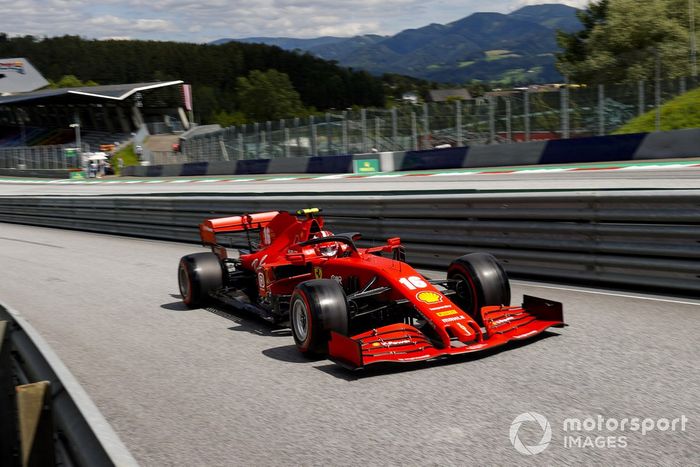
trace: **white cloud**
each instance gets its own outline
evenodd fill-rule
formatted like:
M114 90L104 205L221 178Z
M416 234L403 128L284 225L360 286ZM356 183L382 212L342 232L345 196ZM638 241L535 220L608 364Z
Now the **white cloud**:
M377 30L379 25L376 23L349 23L341 26L326 26L319 28L316 30L319 36L351 36L363 34L369 31Z
M559 0L555 1L551 1L548 3L559 3L578 8L585 8L590 2L590 0ZM520 0L513 2L515 5L515 9L525 6L543 4L548 2L540 0Z
M170 31L174 30L174 25L170 21L158 19L138 19L133 23L133 28L139 31L147 32L162 31Z
M371 33L387 35L409 28L416 28L432 23L449 23L478 11L496 11L506 13L526 5L544 3L548 0L260 0L256 2L237 0L209 0L205 2L189 0L154 0L147 2L140 0L16 0L0 0L0 11L12 12L12 19L0 27L0 31L13 35L52 36L66 34L77 34L90 38L114 37L205 42L224 37L237 38L255 36L315 37L323 35L348 36ZM560 2L579 7L585 7L589 0L560 0Z
M125 19L110 15L105 15L107 16L94 17L87 20L86 23L93 26L104 27L119 27L126 26L129 22Z

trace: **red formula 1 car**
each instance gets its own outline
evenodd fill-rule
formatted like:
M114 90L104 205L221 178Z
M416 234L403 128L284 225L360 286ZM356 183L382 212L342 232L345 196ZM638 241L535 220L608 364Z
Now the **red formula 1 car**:
M522 306L510 307L510 283L501 265L490 255L482 253L468 254L452 261L445 280L430 280L404 262L405 254L399 238L390 238L385 245L359 249L355 243L360 237L359 233L333 234L325 229L317 208L300 210L295 214L276 211L207 220L199 226L203 244L211 247L212 252L192 254L183 257L179 264L178 275L180 291L186 306L197 307L212 299L252 312L273 323L290 326L297 348L303 353L325 354L338 363L351 368L361 368L377 362L410 362L489 349L512 341L533 337L551 326L564 326L561 303L525 296ZM228 258L227 249L216 237L236 232L246 236L249 250L240 250L238 258Z

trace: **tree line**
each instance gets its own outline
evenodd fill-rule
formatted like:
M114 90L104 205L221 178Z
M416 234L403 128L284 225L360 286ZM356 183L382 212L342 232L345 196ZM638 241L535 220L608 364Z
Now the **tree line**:
M657 72L662 79L685 77L694 75L691 47L694 38L697 43L697 34L693 39L694 17L700 18L700 3L695 0L656 0L650 1L628 0L597 0L589 3L578 15L584 27L579 31L572 33L559 32L557 38L562 51L557 58L558 70L572 82L593 84L602 83L632 83L642 80L654 80Z
M32 36L11 37L0 32L0 57L25 57L51 82L59 83L71 74L78 82L106 84L116 84L173 80L182 80L193 85L193 98L197 120L206 123L220 118L247 121L284 118L326 109L343 109L354 106L385 106L385 90L382 80L363 71L340 67L336 63L323 60L306 53L290 52L274 46L233 42L219 45L133 40L92 40L70 35L39 38ZM265 92L272 93L261 100Z

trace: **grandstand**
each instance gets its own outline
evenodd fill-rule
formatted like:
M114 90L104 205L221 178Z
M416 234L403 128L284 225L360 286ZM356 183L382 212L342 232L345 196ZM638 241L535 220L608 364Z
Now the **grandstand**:
M56 148L57 153L68 147L76 147L78 137L82 151L97 151L101 145L127 142L136 137L136 144L142 144L146 134L180 133L191 127L185 109L184 85L182 81L153 82L143 83L32 90L23 93L16 90L48 84L40 75L26 72L31 65L24 59L0 59L0 64L13 64L16 69L23 69L26 73L14 73L12 80L0 77L0 168L12 168L23 160L18 155L24 148L29 152L38 148ZM17 85L24 76L28 79L26 86ZM5 76L9 76L10 72L4 72ZM46 167L32 167L38 169Z

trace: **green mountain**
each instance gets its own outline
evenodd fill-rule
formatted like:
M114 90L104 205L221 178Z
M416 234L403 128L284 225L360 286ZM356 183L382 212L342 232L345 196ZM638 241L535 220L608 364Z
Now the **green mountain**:
M560 4L528 5L509 14L491 13L476 13L448 24L431 24L421 28L404 30L393 36L362 35L349 38L327 37L312 39L266 38L262 37L241 39L242 42L258 42L290 49L299 49L328 60L334 60L342 65L366 70L374 74L395 73L441 82L461 82L473 79L511 84L560 81L562 77L554 67L557 50L555 30L574 31L582 27L576 15L578 9Z
M534 5L526 6L510 14L511 18L534 22L552 29L561 29L567 32L571 32L582 28L581 23L575 14L577 9L561 4L543 4L541 5Z

